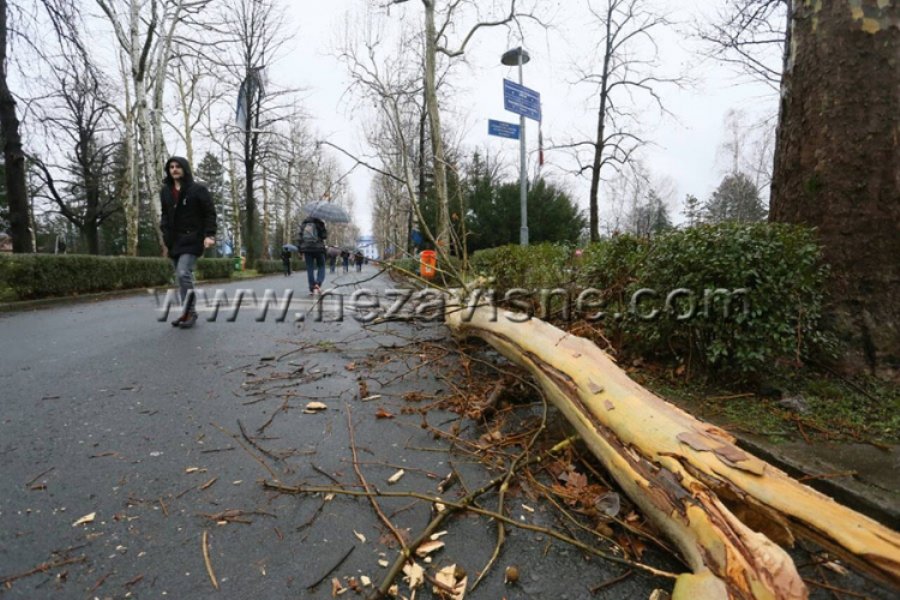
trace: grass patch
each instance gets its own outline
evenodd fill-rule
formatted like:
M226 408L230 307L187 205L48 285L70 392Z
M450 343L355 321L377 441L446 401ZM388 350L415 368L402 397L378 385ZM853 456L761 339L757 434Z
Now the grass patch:
M259 277L260 275L257 270L253 269L247 269L239 271L235 271L230 278L238 280L245 279L251 279Z
M724 387L713 381L690 382L649 367L632 369L630 375L637 381L655 393L702 419L734 431L769 436L771 441L842 441L871 443L876 445L900 443L900 392L894 385L872 378L847 379L833 374L809 369L774 374L765 383L749 388Z

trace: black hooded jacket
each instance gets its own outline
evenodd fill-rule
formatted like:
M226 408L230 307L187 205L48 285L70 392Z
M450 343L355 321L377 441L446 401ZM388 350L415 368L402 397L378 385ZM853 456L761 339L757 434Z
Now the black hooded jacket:
M174 183L166 167L164 183L160 193L161 211L160 227L170 256L175 257L182 254L202 255L204 251L203 241L205 237L216 237L216 213L214 204L206 185L194 180L189 163L185 158L174 156L165 161L167 165L174 161L181 165L184 173L177 203L173 193Z

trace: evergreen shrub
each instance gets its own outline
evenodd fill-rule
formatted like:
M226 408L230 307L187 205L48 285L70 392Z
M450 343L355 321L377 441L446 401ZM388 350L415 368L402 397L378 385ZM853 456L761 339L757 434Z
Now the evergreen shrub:
M197 262L195 273L197 278L202 280L225 279L231 278L234 271L234 258L201 258Z
M273 260L259 259L256 263L256 269L259 274L283 273L283 264L281 259ZM304 259L293 257L291 260L291 266L292 272L303 271L306 269ZM326 260L326 267L327 265L327 258Z
M766 223L723 223L670 231L649 240L621 234L585 247L580 256L566 247L507 246L476 252L471 261L474 273L492 276L500 299L504 290L516 287L535 289L559 287L570 289L570 300L589 287L598 291L602 306L571 313L577 318L594 316L608 338L616 340L617 349L626 353L675 360L693 371L720 372L741 378L765 371L780 361L795 362L816 353L832 354L835 340L822 323L828 272L812 229L796 226Z
M0 286L10 290L15 300L23 300L165 285L172 279L172 264L167 258L116 257L84 255L22 254L18 255L0 255Z

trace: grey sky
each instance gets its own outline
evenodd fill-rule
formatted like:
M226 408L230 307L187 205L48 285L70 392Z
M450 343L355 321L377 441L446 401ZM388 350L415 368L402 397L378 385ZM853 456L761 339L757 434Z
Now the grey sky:
M729 163L716 154L724 136L723 119L729 109L743 109L753 118L776 113L777 97L771 88L737 79L733 69L702 58L691 51L697 45L672 31L658 39L666 75L686 73L697 83L688 89L660 88L666 107L674 115L661 117L653 110L642 117L642 135L655 143L640 154L655 176L670 178L674 186L670 206L676 221L684 194L691 193L705 200L716 187ZM329 52L342 26L346 10L359 10L362 0L332 0L310 12L304 1L290 7L299 34L293 51L276 71L278 77L287 76L286 85L299 85L309 90L305 103L322 135L354 152L362 148L359 130L367 115L349 114L350 103L340 101L348 82L344 69ZM544 122L542 126L545 145L551 140L560 142L595 128L596 118L585 97L589 88L574 85L573 57L586 55L597 37L584 10L585 0L566 0L566 11L559 10L560 2L552 3L554 30L533 32L525 44L533 59L524 69L525 85L541 93ZM517 165L517 142L487 135L488 118L517 122L518 116L503 110L502 79L518 79L517 69L500 65L500 54L520 42L497 30L480 35L467 51L467 63L456 68L454 81L456 92L447 108L454 127L463 129L466 146L501 156L508 164ZM587 207L587 182L564 174L557 165L572 165L558 152L546 152L545 174L557 180L566 180L583 209ZM359 168L352 178L358 221L363 232L370 230L369 175ZM666 16L684 22L717 1L691 2L660 0L655 4L667 7ZM421 20L422 8L418 1L391 8L394 19L404 10L409 17ZM529 151L537 147L537 129L533 121L526 121ZM351 161L341 158L341 163L349 167Z

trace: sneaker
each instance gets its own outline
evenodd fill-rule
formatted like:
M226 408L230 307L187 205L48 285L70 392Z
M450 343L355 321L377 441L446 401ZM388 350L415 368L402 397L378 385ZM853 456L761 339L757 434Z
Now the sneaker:
M180 324L180 328L185 329L192 328L196 322L198 318L198 314L193 311L186 315Z
M320 294L322 293L321 288L319 284L315 284L313 290L312 294Z

